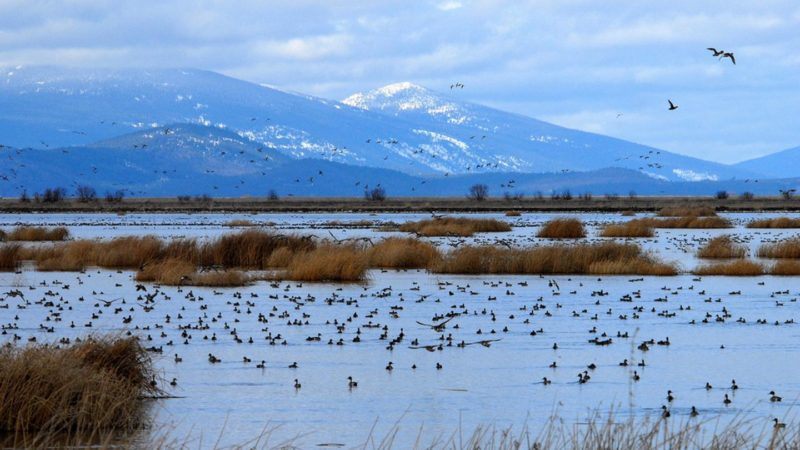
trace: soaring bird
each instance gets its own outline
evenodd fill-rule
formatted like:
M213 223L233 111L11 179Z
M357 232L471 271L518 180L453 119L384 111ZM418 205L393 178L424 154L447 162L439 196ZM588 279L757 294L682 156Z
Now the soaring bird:
M669 109L670 111L675 110L679 108L680 107L676 105L670 100L668 100L669 104Z
M710 47L706 49L712 52L714 57L719 57L724 54L724 50L719 50Z

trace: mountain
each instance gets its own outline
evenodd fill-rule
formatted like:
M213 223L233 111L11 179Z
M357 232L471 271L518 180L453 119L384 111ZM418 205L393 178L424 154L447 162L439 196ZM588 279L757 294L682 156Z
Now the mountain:
M741 162L734 165L734 167L747 171L757 173L766 178L785 178L798 176L800 173L800 147L796 147L757 158Z
M101 70L18 67L0 70L0 143L17 148L51 149L65 147L95 148L106 147L135 152L136 131L157 136L167 128L188 124L212 127L250 151L254 173L263 169L260 155L293 159L317 159L354 166L381 168L415 176L435 176L501 172L546 173L569 171L592 171L612 167L631 169L656 180L671 181L721 180L754 176L745 169L709 162L605 136L564 128L531 118L474 104L409 83L400 83L363 93L355 94L340 102L291 93L201 70ZM171 140L163 144L200 157L217 155L205 165L219 167L219 155L195 141ZM193 162L203 175L203 162ZM241 164L229 170L247 170Z

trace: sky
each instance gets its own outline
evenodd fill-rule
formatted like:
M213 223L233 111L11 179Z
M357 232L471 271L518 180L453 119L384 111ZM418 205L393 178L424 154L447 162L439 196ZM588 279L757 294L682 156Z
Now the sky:
M700 158L732 163L800 145L800 3L796 0L528 0L316 0L192 0L164 1L126 0L0 0L0 66L29 65L56 65L101 68L149 67L206 69L254 82L333 99L400 81L410 81L447 94L452 83L459 82L466 86L452 94L459 98L534 117L568 127L609 135ZM707 46L734 52L738 64L713 58ZM667 111L668 98L680 106L677 111Z

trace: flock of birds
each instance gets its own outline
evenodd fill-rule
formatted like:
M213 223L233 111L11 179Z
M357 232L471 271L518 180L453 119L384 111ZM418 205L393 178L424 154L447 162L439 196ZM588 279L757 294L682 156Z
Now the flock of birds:
M421 351L438 356L428 369L445 372L449 352L471 347L488 349L501 342L524 349L517 356L534 359L530 372L532 386L537 375L541 385L569 387L571 377L577 386L588 385L600 371L638 383L654 371L670 370L659 362L660 353L654 349L685 345L687 341L664 336L641 338L638 333L657 333L661 324L680 322L695 327L734 327L765 326L793 333L794 319L780 313L797 302L797 295L784 288L771 291L772 311L746 308L751 300L739 290L722 295L707 292L714 286L701 278L661 280L640 278L628 278L629 288L612 285L614 299L604 279L482 276L468 279L423 275L408 285L394 286L392 275L378 275L371 285L317 287L291 282L272 282L242 290L225 290L179 287L169 288L132 282L130 272L93 270L84 273L47 275L22 272L16 276L0 275L1 284L18 283L0 296L0 342L38 342L54 335L60 345L67 345L84 333L122 329L141 338L152 354L173 354L159 363L172 362L178 375L189 348L200 343L205 347L210 370L224 362L236 362L262 372L282 367L268 357L272 346L338 347L361 346L374 353L380 345L386 353L384 369L388 374L399 369L392 354ZM726 407L733 404L740 389L759 389L737 384L734 365L725 374L712 372L702 389L709 393L717 392L718 378L734 378L715 401ZM705 240L702 236L674 236L666 246L689 254ZM680 395L677 387L667 388L661 415L669 418ZM304 360L281 366L297 373L290 388L300 391ZM512 237L493 238L484 235L475 241L499 245L519 244ZM606 348L631 348L615 363L609 363ZM777 404L783 400L774 388L764 388L764 400ZM343 388L354 390L360 385L354 373L341 380ZM460 246L465 240L442 239L437 244ZM694 404L684 412L693 417L702 413ZM426 369L415 362L401 369L416 371ZM581 356L590 360L575 361L574 348L582 348ZM735 351L720 342L718 351ZM581 366L574 375L562 373ZM652 283L664 283L660 289L653 289ZM177 388L178 376L168 383ZM758 316L745 317L738 309ZM313 352L298 353L312 359ZM20 285L26 279L41 281ZM366 380L373 384L391 380ZM487 381L472 380L477 386Z

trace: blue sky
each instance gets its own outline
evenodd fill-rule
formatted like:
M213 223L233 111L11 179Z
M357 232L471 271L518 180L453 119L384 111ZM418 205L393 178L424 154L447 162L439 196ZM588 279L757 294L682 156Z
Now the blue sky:
M243 79L339 100L352 93L399 81L410 81L444 92L453 81L466 84L457 97L581 129L602 133L706 159L733 162L800 145L800 3L795 0L722 1L710 0L555 0L521 1L442 0L398 1L249 1L196 0L192 1L77 0L69 1L0 0L0 66L41 64L98 67L190 67L213 70ZM711 46L735 52L738 65L714 59L705 48ZM681 106L677 112L666 111L668 97Z

